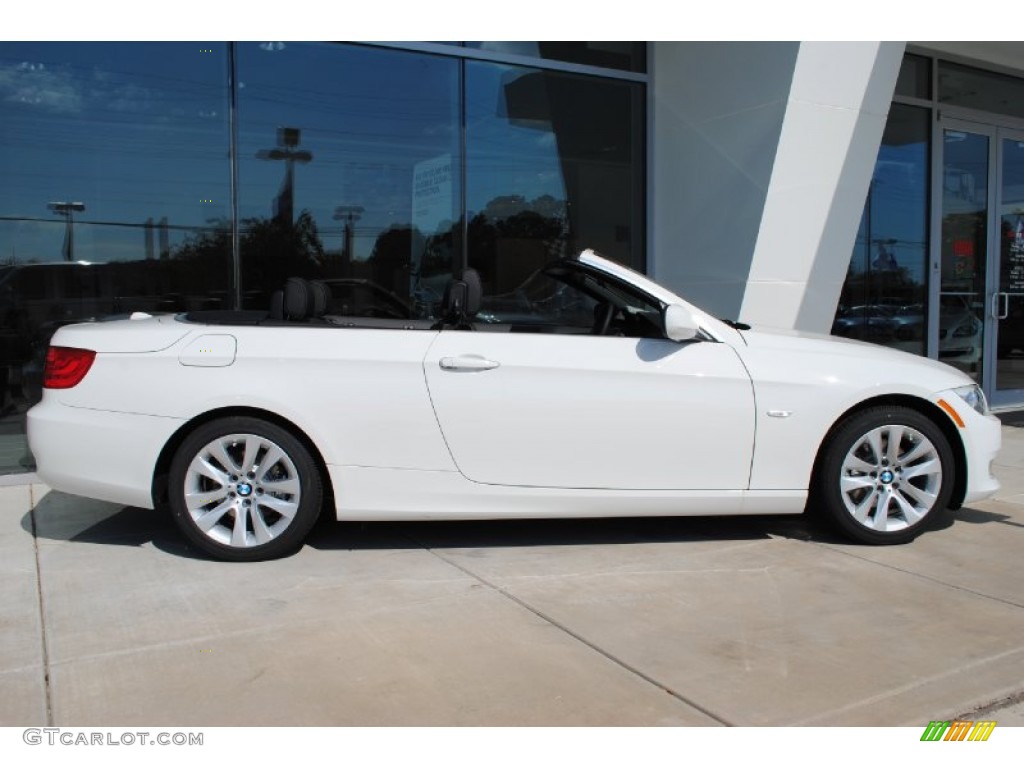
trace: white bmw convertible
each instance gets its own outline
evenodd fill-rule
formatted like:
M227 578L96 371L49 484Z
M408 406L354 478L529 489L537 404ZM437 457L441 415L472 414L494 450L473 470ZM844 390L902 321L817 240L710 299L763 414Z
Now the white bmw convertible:
M767 332L715 319L639 274L589 252L545 266L513 293L482 299L479 277L470 269L448 283L438 319L357 315L323 283L291 278L267 311L217 311L94 322L60 328L47 355L43 399L28 415L29 440L43 481L61 491L148 509L168 507L187 539L211 556L235 561L274 558L296 551L325 506L343 520L391 520L801 513L821 513L856 541L881 544L909 542L941 512L990 495L999 488L990 468L1000 446L1000 427L974 382L945 364L872 345L790 332Z

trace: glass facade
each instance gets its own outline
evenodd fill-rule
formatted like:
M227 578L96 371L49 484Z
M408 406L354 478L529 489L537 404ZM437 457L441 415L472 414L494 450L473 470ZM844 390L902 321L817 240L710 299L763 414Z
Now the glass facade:
M902 61L894 93L898 96L922 99L931 99L931 59L920 55L906 54Z
M939 63L938 72L938 101L942 104L997 114L1024 117L1024 79L944 61Z
M0 471L22 470L33 466L24 438L24 411L40 397L43 361L50 337L62 324L138 310L151 312L220 307L230 300L231 269L227 49L224 45L107 43L103 44L3 43L0 52L0 216Z
M452 45L451 54L354 44L280 43L0 43L0 243L0 473L32 468L24 437L24 412L39 398L43 360L50 337L61 325L121 313L269 307L270 295L290 276L324 279L332 290L332 313L431 319L451 273L469 264L480 270L487 296L513 291L549 260L590 246L635 268L644 268L645 90L646 46L642 43L538 43Z
M941 268L939 306L939 357L967 373L980 383L982 378L984 330L983 311L986 286L989 226L989 157L990 141L987 136L954 129L943 131L943 151L941 213Z
M883 344L918 354L926 352L925 320L928 230L929 222L928 212L930 123L928 109L894 104L890 111L849 267L832 330L833 334Z
M272 46L247 42L238 45L238 151L241 283L244 308L267 308L270 294L292 275L326 280L343 308L335 307L339 314L370 315L401 311L427 316L440 297L459 252L462 163L460 153L460 59L367 47L318 44Z
M636 269L644 268L643 169L643 87L635 82L611 81L585 76L479 62L466 65L466 174L467 230L469 265L480 272L486 294L503 294L513 290L548 261L589 247Z
M1000 390L1024 391L1024 131L1013 138L1002 138L1000 143L999 230L998 266L999 274L995 304L997 349L996 370L996 387Z
M595 42L575 41L547 41L535 42L519 41L507 42L468 42L462 43L467 47L489 52L502 53L606 68L619 69L641 73L646 71L647 64L646 57L647 53L646 44L642 42L604 41Z
M980 384L994 406L1017 407L1024 403L1024 107L1024 78L910 52L903 61L854 250L833 327L834 334L858 338L932 356L958 368Z

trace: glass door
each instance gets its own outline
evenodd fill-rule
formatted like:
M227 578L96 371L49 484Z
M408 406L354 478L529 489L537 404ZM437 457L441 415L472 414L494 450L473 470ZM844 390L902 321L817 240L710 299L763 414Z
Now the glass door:
M984 386L987 373L985 350L986 330L986 301L991 228L992 132L982 127L946 121L942 127L940 254L937 279L933 281L930 331L932 335L931 346L940 360L960 369Z
M993 406L1005 408L1024 405L1024 131L950 120L941 123L939 258L934 266L931 293L930 349L933 355L968 374L983 387Z
M997 170L998 252L993 264L995 273L991 281L992 289L989 311L994 328L994 342L991 346L995 353L992 387L988 397L996 407L1024 404L1024 133L1000 129L998 133L998 163Z

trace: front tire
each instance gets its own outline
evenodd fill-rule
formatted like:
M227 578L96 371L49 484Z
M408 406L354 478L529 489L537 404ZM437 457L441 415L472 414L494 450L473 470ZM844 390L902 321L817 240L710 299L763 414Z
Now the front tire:
M900 406L886 406L867 409L852 415L836 427L827 439L813 490L812 501L840 531L857 541L870 544L899 544L911 541L948 506L954 483L955 462L948 439L933 421L916 410Z
M234 561L257 561L282 557L297 550L318 518L323 500L322 479L309 450L290 432L275 424L253 417L226 417L200 426L181 443L171 463L168 482L168 496L173 519L187 538L202 551L218 559Z

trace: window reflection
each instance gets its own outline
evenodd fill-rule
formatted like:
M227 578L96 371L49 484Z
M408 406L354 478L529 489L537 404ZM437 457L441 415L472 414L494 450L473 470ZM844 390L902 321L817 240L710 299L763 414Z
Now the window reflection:
M360 47L284 43L271 48L256 44L239 44L239 160L243 305L265 310L271 294L290 276L324 279L333 290L332 313L391 317L403 303L415 317L432 317L457 257L459 188L458 62L448 58Z
M997 330L996 390L1024 390L1024 141L1017 139L1003 139L1001 143L1000 167L1001 175L999 209L1000 215L999 292L996 298Z
M979 382L982 378L983 356L983 302L987 267L989 200L989 137L958 130L944 130L943 135L943 170L939 355L941 359L959 368Z
M646 44L642 42L608 41L507 41L503 42L465 42L466 47L499 53L512 54L636 72L646 72Z
M895 89L896 95L923 99L931 98L931 59L920 55L906 54L902 60Z
M949 62L941 61L938 66L938 100L942 103L977 110L1020 117L1024 117L1024 79L1000 73L987 71Z
M636 84L481 62L466 62L466 152L467 244L469 265L480 271L485 293L495 295L511 292L546 262L590 248L637 269L643 267L642 87Z
M205 43L4 43L0 48L0 146L0 160L0 288L0 470L31 465L23 439L23 414L40 396L43 359L52 333L65 324L132 310L167 311L220 307L229 299L230 265L226 45Z
M929 125L927 109L894 104L891 108L832 331L836 335L878 343L923 355L926 350L925 278L927 259Z

